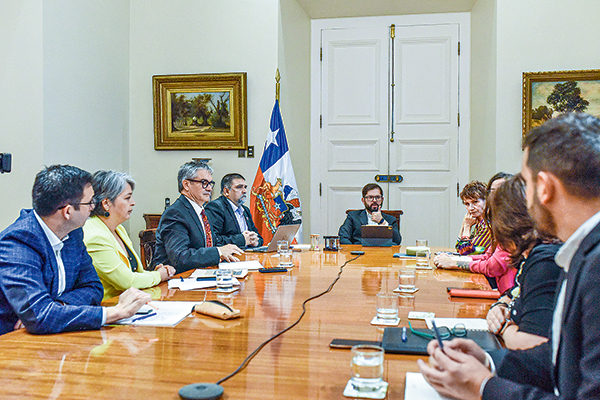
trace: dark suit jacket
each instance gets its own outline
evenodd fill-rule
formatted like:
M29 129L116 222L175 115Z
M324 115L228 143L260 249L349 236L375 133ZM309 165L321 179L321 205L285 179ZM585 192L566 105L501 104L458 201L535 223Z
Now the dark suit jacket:
M164 211L160 220L156 235L155 257L152 265L165 264L173 265L178 273L193 269L218 265L220 258L218 249L214 247L207 248L203 231L202 223L188 199L181 195L173 204Z
M30 333L45 334L88 329L99 329L102 324L103 311L100 305L103 295L103 289L83 242L83 233L81 228L70 232L61 251L61 256L64 265L66 285L63 293L58 296L58 266L52 247L32 210L22 210L19 218L12 224L0 233L0 335L11 331L19 318Z
M561 336L556 368L553 366L551 341L528 350L507 352L498 369L498 377L492 378L486 385L482 399L548 399L557 398L553 392L553 387L558 387L561 399L600 399L600 286L598 282L600 275L600 223L586 236L573 258L566 276L567 280L564 310L562 320ZM557 294L562 283L560 278Z
M347 215L347 217L343 224L339 229L338 235L340 239L340 244L361 244L361 225L368 225L368 216L366 210L358 210L350 211ZM401 236L399 232L399 221L393 216L383 213L382 217L387 221L389 225L393 227L393 242L398 245L401 243Z
M241 232L234 212L228 199L224 196L221 196L205 205L205 209L213 232L213 237L216 237L217 245L220 246L231 243L236 245L242 249L246 247L245 239ZM244 212L244 216L249 230L257 233L259 239L258 246L262 246L263 240L256 227L252 219L252 216L248 207L242 205Z

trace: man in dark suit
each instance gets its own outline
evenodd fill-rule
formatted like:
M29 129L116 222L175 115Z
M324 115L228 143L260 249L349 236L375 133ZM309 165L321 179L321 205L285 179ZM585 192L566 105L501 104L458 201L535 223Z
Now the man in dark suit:
M383 193L382 188L377 184L371 183L364 186L362 190L362 202L365 207L365 210L357 210L349 212L343 224L339 229L338 235L340 239L340 244L361 244L361 225L379 225L386 226L391 225L393 228L393 242L398 245L401 243L401 236L399 232L399 228L400 222L393 216L381 213L381 206L383 202Z
M135 289L130 289L121 295L117 306L107 308L99 306L103 296L103 289L83 242L82 227L94 206L91 174L78 168L66 165L52 165L37 174L32 192L33 210L23 210L16 221L0 233L0 335L25 326L30 333L45 334L99 328L105 323L110 323L134 315L142 305L151 300L150 295Z
M436 343L429 343L430 367L419 359L419 365L424 376L442 395L464 399L534 399L600 399L600 286L598 282L600 275L600 119L581 113L562 115L531 131L524 141L524 153L521 173L527 185L526 195L530 212L536 221L539 230L558 237L565 242L555 257L555 261L564 271L558 285L550 340L536 347L521 351L503 351L490 357L471 341L456 339L445 344L443 352Z
M205 205L205 208L212 230L213 235L216 239L218 245L232 243L241 248L262 246L263 240L258 232L249 209L243 205L247 197L247 185L244 177L240 174L235 173L231 173L224 176L221 181L221 196Z
M153 265L166 264L174 266L178 274L191 269L202 268L217 265L221 260L228 261L239 261L236 255L243 254L242 250L234 244L228 244L217 247L218 243L214 237L208 218L204 209L204 204L209 202L215 182L212 179L212 168L203 162L194 161L183 164L178 173L178 186L181 196L162 214L156 234L156 245Z

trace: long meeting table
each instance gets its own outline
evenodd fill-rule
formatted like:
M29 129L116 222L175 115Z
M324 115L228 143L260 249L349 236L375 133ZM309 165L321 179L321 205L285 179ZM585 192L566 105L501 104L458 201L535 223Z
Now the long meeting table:
M268 273L250 272L237 292L220 296L213 292L169 290L165 282L154 292L161 300L176 301L220 300L241 311L241 319L221 320L194 313L174 327L108 326L96 331L84 331L42 336L29 334L23 329L0 336L0 398L78 399L178 399L178 389L188 384L202 382L214 383L233 372L258 345L294 322L302 314L302 301L327 289L336 278L342 264L355 257L350 250L362 250L366 253L345 266L338 281L330 292L308 303L305 316L298 325L264 347L245 369L223 383L225 399L344 399L342 393L350 376L350 354L348 350L329 348L333 338L381 341L383 328L369 324L376 311L376 294L381 291L390 291L398 286L398 272L401 266L414 266L416 261L393 258L399 247L385 248L345 246L338 252L303 251L294 253L294 266L286 273ZM431 311L438 317L484 318L493 300L449 298L446 287L489 289L485 276L462 271L434 270L416 270L418 290L412 298L399 298L400 327L408 325L408 311ZM389 384L387 399L403 399L406 371L418 372L417 356L385 354L385 379ZM258 259L265 266L278 266L277 255L245 253L246 260ZM415 328L425 328L425 322L410 320ZM115 304L115 299L105 304Z

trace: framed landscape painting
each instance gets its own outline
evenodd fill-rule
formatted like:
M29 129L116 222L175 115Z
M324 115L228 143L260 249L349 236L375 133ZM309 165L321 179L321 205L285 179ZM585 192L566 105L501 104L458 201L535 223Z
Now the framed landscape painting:
M580 70L578 71L531 72L523 72L523 135L552 117L565 112L584 112L600 118L600 70Z
M246 73L226 73L220 74L173 75L154 75L153 80L155 150L231 149L245 149L247 145L247 116Z

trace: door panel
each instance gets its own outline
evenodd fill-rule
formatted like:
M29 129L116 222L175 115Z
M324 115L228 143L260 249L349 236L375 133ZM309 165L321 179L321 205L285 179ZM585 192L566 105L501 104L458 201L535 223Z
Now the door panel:
M390 196L390 208L403 210L402 227L403 243L414 244L417 238L424 238L436 245L453 245L455 234L449 231L456 218L456 194L454 189L458 180L458 33L458 26L454 24L396 27L394 70L394 135L395 139L389 146L390 173L403 175L404 181L392 189L397 195ZM422 221L426 215L427 222Z
M388 72L387 63L389 48L387 26L378 28L323 30L322 35L323 61L322 66L322 123L320 148L325 150L322 154L326 159L320 164L325 168L322 172L321 209L326 211L326 226L320 230L323 235L335 235L345 218L345 210L362 208L361 197L362 187L368 182L372 182L376 174L387 173L388 165L387 131L388 127L387 112Z

